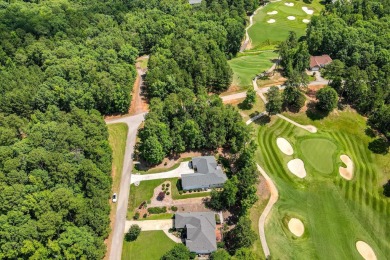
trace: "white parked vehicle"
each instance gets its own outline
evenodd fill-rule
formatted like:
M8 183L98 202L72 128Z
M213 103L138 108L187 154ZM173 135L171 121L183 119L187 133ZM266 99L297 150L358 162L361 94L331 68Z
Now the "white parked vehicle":
M114 193L112 197L112 202L115 203L117 202L117 193Z

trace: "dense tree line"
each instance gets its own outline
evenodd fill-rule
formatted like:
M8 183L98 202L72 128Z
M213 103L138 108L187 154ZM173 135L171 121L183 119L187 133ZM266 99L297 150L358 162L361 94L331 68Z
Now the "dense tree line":
M10 115L0 114L0 194L0 259L47 259L59 257L64 257L70 259L98 259L103 257L105 249L102 239L108 235L109 211L107 200L111 184L110 172L111 168L111 151L108 144L106 127L99 113L92 110L88 113L79 109L73 109L69 113L61 112L56 106L49 106L45 113L39 112L34 113L29 121L16 115Z
M333 63L326 68L324 75L331 80L330 84L344 100L351 104L361 113L369 116L368 124L374 129L388 138L390 138L390 61L390 42L388 36L390 32L390 0L353 0L351 1L337 1L333 4L328 4L326 9L322 15L313 17L307 31L307 42L310 53L315 54L328 54L334 59Z

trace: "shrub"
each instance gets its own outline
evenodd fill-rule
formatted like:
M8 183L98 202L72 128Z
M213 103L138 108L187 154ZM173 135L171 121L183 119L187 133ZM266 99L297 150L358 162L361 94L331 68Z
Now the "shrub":
M167 182L166 187L170 187L170 184L168 183Z
M139 235L141 231L141 228L137 225L135 224L131 226L129 230L126 234L125 237L126 241L132 241L136 240Z
M221 222L220 215L219 214L215 214L215 220L217 224L220 224Z
M189 193L192 193L192 190L189 190Z
M157 200L160 201L164 200L165 196L165 192L160 192L157 197Z
M182 195L183 193L183 191L179 191L179 195Z
M166 192L166 195L170 195L170 192Z
M138 212L136 212L133 218L134 220L138 220L140 216L140 213Z
M172 206L171 209L171 210L175 212L179 209L175 206Z
M147 217L147 213L144 213L143 216L143 218L146 218Z
M156 214L165 213L167 212L167 208L165 206L163 207L152 207L148 208L148 212L151 214Z
M162 189L166 188L165 187L165 184L162 184Z

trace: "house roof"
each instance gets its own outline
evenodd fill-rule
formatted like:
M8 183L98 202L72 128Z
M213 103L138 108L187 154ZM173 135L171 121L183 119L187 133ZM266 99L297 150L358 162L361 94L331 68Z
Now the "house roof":
M191 252L201 253L210 252L217 250L215 231L216 225L215 217L215 213L211 212L193 212L189 213L175 213L175 228L186 228L187 232L186 245Z
M226 175L225 175L213 156L203 156L199 157L193 157L192 162L193 168L196 169L196 173L190 174L186 174L181 176L182 182L182 186L185 190L188 187L202 187L212 185L223 184L227 179Z
M310 68L312 68L316 66L321 67L328 64L332 62L332 60L329 55L323 55L321 56L311 56L310 59Z
M189 4L192 4L190 5L195 4L199 4L203 1L201 0L189 0Z

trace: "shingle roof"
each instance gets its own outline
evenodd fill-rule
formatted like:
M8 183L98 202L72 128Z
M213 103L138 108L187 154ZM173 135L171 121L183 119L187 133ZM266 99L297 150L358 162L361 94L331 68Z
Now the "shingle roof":
M199 4L203 1L201 0L189 0L189 4L192 4L190 5L195 4Z
M192 162L193 168L196 169L196 173L190 174L186 174L181 176L182 180L182 186L184 190L190 187L201 187L213 185L223 184L227 179L226 175L225 175L213 156L202 156L200 157L193 157Z
M321 56L311 56L310 59L310 68L312 68L316 66L321 67L328 64L332 62L332 60L329 55L323 55Z
M191 252L202 253L210 253L217 250L215 231L216 226L215 217L215 213L211 212L194 212L190 213L175 213L175 228L186 228L187 232L186 245Z

